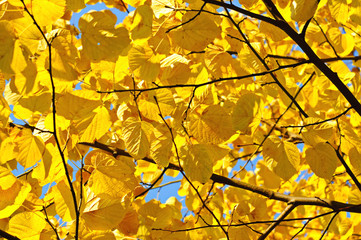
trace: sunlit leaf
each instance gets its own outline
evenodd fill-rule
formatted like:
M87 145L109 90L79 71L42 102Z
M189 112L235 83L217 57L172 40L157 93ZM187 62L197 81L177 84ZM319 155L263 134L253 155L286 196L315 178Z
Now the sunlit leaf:
M317 176L327 179L331 179L334 173L339 162L339 161L334 149L328 144L326 143L319 143L313 147L306 150L306 160L308 164L309 164L312 170Z
M284 180L287 180L297 173L299 167L300 161L300 154L298 148L293 143L285 142L280 139L276 137L269 137L264 144L263 154L268 167Z

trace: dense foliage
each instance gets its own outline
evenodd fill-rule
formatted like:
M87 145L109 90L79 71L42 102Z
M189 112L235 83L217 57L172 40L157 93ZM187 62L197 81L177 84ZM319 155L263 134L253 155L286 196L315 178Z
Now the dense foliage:
M96 4L99 0L2 0L0 4L0 168L0 236L10 239L182 239L304 239L348 239L361 237L361 104L360 54L361 46L361 4L359 0L242 0L238 2L210 0L103 0L107 7L118 9L128 15L116 26L117 18L110 10L90 11L80 18L78 28L70 24L71 17L89 4ZM178 194L163 202L145 197L157 187L161 196L171 185L179 187ZM23 166L26 172L16 176L14 170Z

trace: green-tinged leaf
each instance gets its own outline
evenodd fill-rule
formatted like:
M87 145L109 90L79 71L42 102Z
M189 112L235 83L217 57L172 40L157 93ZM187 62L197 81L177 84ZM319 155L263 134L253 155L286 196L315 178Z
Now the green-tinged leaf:
M319 143L312 147L307 149L305 153L306 155L306 160L307 162L310 166L313 172L318 176L322 178L329 179L331 179L336 169L339 162L338 158L332 146L331 146L327 143Z
M283 179L286 180L290 179L294 174L296 174L299 168L300 160L300 154L297 146L292 143L283 141L277 137L271 135L265 142L263 148L263 155L268 167L272 170L279 176Z

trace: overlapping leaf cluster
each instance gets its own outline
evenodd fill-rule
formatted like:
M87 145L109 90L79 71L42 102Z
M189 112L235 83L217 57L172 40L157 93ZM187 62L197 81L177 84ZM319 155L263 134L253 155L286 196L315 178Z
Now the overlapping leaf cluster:
M73 14L98 0L5 0L0 2L0 170L0 235L9 239L123 239L130 237L145 239L263 239L270 235L275 239L290 239L294 237L343 239L360 236L361 188L358 177L361 172L361 104L356 100L361 98L360 62L361 40L361 3L357 0L276 0L241 0L236 4L231 1L197 0L102 0L108 7L129 13L123 22L116 26L117 18L110 10L91 11L80 17L78 29L68 23ZM182 177L177 197L171 197L164 204L156 199L146 201L144 197L150 190L159 186L164 175ZM17 177L11 172L21 166L27 170Z

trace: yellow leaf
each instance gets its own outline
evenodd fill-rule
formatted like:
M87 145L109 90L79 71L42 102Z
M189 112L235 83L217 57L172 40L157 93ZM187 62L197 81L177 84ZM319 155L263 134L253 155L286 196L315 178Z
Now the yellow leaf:
M161 67L163 71L161 77L161 81L167 83L171 85L178 84L186 84L189 79L191 75L191 71L189 65L188 67L189 60L182 56L177 54L172 54L166 58L161 61Z
M306 21L313 17L317 8L318 4L318 0L307 0L309 1L303 0L294 0L291 6L291 18L295 21Z
M119 200L115 200L103 199L95 196L92 194L88 196L88 201L86 204L82 217L84 220L87 227L92 230L105 230L112 229L120 223L124 216L126 212L127 207L125 202L121 203Z
M227 112L219 105L211 105L202 112L202 116L198 119L196 119L190 123L190 131L195 138L200 142L205 143L209 143L218 144L224 142L230 138L235 132L233 129L232 124L231 118Z
M88 126L85 131L82 135L80 141L83 142L92 142L98 140L107 132L108 132L112 124L109 112L104 106L101 106L94 110L95 114L96 113L91 122Z
M173 40L181 47L187 50L192 51L201 51L205 49L207 45L213 41L215 37L216 37L220 34L220 30L214 21L205 14L200 14L196 18L182 26L170 32ZM192 12L188 12L183 15L182 22L184 23L191 19L196 13Z
M297 146L290 142L285 142L275 136L270 136L265 142L263 148L263 155L268 167L284 180L290 179L293 175L297 173L299 167L300 161L300 154Z
M15 34L15 30L13 26L10 22L1 20L0 23L0 47L1 45L0 52L0 71L5 74L11 74L21 72L26 68L28 60L28 52L22 46L19 40Z
M157 1L152 1L152 6L151 6L154 12L154 16L155 14L156 18L159 18L164 15L167 15L175 10L172 9L176 9L178 4L176 0L155 0Z
M99 197L103 199L121 199L127 194L133 191L135 187L139 185L137 180L134 175L134 168L132 168L123 161L116 161L109 156L103 160L103 163L99 163L100 165L96 166L89 179L89 186L94 193ZM109 161L105 166L104 160Z
M328 6L330 10L331 14L335 19L338 23L345 24L348 19L348 7L347 0L328 0Z
M10 113L11 115L11 110L7 102L3 96L0 96L0 121L3 127L5 127L7 124L9 119Z
M361 174L361 155L357 148L354 147L350 149L349 154L349 159L352 166L352 171L356 176L360 174Z
M197 145L186 146L182 147L180 151L180 156L183 161L183 167L186 174L192 181L197 181L201 183L206 183L210 178L213 172L213 161L210 155L206 145L202 144L195 144Z
M78 90L80 91L75 91L71 93L67 93L60 97L57 102L57 114L65 117L65 118L70 120L83 119L87 117L92 114L94 109L95 109L102 103L98 100L94 99L94 93L89 91L82 90Z
M148 93L147 99L140 99L139 102L139 108L143 116L144 116L149 119L156 121L161 121L161 119L159 115L159 110L154 98L155 97L156 97L159 105L159 107L163 116L170 116L173 111L176 105L175 104L172 92L170 90L166 89L159 89L161 90L153 91Z
M44 229L47 223L46 223L44 214L41 212L21 212L12 217L9 222L8 233L9 233L23 240L32 240L39 239L41 231Z
M149 46L146 46L134 45L130 50L128 53L128 57L130 69L131 69L136 77L146 80L150 82L154 81L160 71L160 58L153 51Z
M131 28L131 36L133 40L144 39L148 39L152 34L153 11L151 7L147 5L142 5L137 8L134 14L133 21Z
M38 136L34 136L31 131L30 129L23 129L20 133L16 138L15 141L18 142L19 153L17 157L17 161L23 166L27 168L31 167L40 160L41 160L44 149L45 148L44 143Z
M307 149L305 153L306 155L306 160L307 162L310 166L313 172L319 177L327 179L331 179L336 169L339 162L339 161L334 149L328 144L326 143L319 143L312 147Z
M249 93L242 95L237 102L236 106L234 108L232 118L233 116L233 125L236 130L245 131L247 130L248 126L249 126L260 109L260 97L252 93Z
M350 19L354 22L359 25L361 25L361 5L360 1L356 0L353 0L351 4L350 17Z
M168 129L164 125L160 125L160 126L154 129L151 136L151 140L150 155L153 160L159 165L163 167L167 167L169 163L171 154L172 144L171 135Z
M280 177L278 176L273 172L266 166L264 161L258 161L257 164L256 177L257 175L257 181L265 187L271 189L276 189L280 187L281 181Z
M63 221L68 222L74 221L76 216L75 213L75 209L72 194L69 186L64 177L63 180L59 181L52 189L52 192L54 199L56 213L61 217ZM80 203L78 202L79 196L78 190L79 188L79 184L74 184L74 188L76 192L77 198L77 203Z
M261 21L260 26L260 32L262 32L264 33L271 38L274 42L280 41L284 39L288 36L284 31L277 27L273 25L263 21Z
M238 0L239 3L248 9L249 8L251 8L254 4L258 2L258 0Z
M130 210L129 209L120 223L119 223L117 228L124 234L128 236L130 235L134 235L137 233L139 226L138 214L135 210L131 209Z
M326 122L325 122L321 124L317 124L312 126L306 127L304 132L302 132L302 136L305 143L314 147L317 143L329 141L333 134L333 126ZM319 122L323 120L316 118L309 118L305 119L304 124L306 125Z
M79 23L79 27L82 33L82 40L84 51L88 56L90 58L96 61L104 59L112 59L118 57L124 50L128 48L130 41L128 31L124 27L114 28L116 21L116 16L109 10L105 10L101 11L93 11L85 14L80 18Z
M46 92L39 95L32 96L26 97L21 98L14 107L13 111L16 116L22 119L28 119L34 114L40 114L44 113L50 109L52 95L48 92Z
M140 159L145 157L149 152L149 148L150 146L148 138L153 128L151 124L143 121L139 121L132 117L126 119L124 123L122 133L123 131L123 140L125 141L125 145L128 152L136 159Z
M0 218L6 218L10 216L20 207L21 207L31 189L31 185L26 182L18 180L9 170L5 168L0 166Z
M70 31L62 30L60 31L54 31L56 36L52 42L52 49L53 47L52 56L52 73L54 78L65 81L73 81L78 79L78 73L75 69L75 65L76 61L79 57L78 52L75 46L76 42L75 38L71 35Z
M26 6L30 12L34 17L37 24L41 26L45 26L53 24L54 22L64 15L66 2L65 0L26 0L24 1L26 5ZM12 5L16 6L23 7L23 5L20 1L12 0L7 1Z

